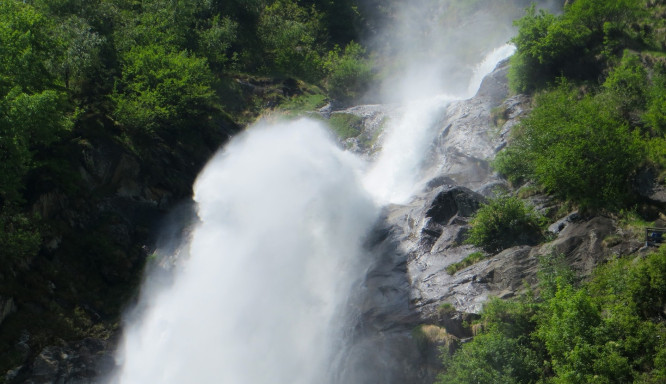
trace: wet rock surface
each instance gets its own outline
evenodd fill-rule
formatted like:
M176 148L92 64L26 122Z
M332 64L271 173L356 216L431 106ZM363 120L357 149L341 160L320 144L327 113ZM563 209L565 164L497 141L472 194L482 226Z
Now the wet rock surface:
M416 327L422 324L436 324L445 327L452 340L468 337L472 334L462 324L470 317L465 313L477 313L488 296L513 289L507 275L525 272L534 265L528 260L529 248L513 250L509 256L500 255L485 262L483 269L467 271L450 276L445 271L446 266L462 259L475 249L463 244L469 219L486 199L485 195L492 195L495 188L504 186L505 182L491 171L488 162L505 141L491 121L491 110L501 104L507 96L506 65L502 65L483 82L477 97L448 105L439 125L439 131L427 155L423 176L427 181L422 192L418 193L407 204L386 206L383 216L369 237L367 247L374 260L359 295L361 317L349 355L357 357L346 365L346 370L360 375L356 383L424 383L433 382L440 366L437 349L441 344L436 342L424 345L413 337ZM366 115L366 126L376 135L376 122L385 116L384 111L376 107L360 107L352 111L362 117ZM379 381L376 376L364 378L358 372L363 367L383 366L382 370L369 370L369 372L384 372L385 376ZM444 301L456 305L452 313L439 313L438 308ZM372 157L372 148L366 148L366 156Z
M471 337L473 332L466 324L476 316L490 297L509 298L518 295L528 286L534 286L540 258L551 254L563 255L571 266L582 276L588 275L595 266L618 254L640 252L642 245L639 241L621 241L611 245L604 239L623 235L613 219L604 217L584 217L575 212L565 215L550 227L551 241L537 246L515 246L451 274L446 271L447 267L480 250L464 243L469 226L469 219L487 197L510 189L509 185L490 169L489 162L499 150L505 146L511 130L530 109L530 99L521 95L508 98L506 75L507 67L505 62L484 80L480 90L474 98L449 105L438 134L429 151L424 174L431 180L406 204L388 206L370 238L368 248L376 258L376 264L368 274L362 295L365 308L352 352L367 366L383 365L387 376L381 380L370 378L359 383L432 383L440 367L437 349L443 345L435 343L423 347L412 335L417 326L424 324L442 326L451 337L453 348L461 340ZM539 211L550 212L552 204L547 196L536 195L529 198ZM379 353L364 353L372 350L383 351Z
M93 338L87 338L78 342L62 346L48 346L42 349L30 364L16 368L7 373L6 380L11 383L40 384L89 384L101 382L106 375L110 374L115 365L111 347L109 341Z

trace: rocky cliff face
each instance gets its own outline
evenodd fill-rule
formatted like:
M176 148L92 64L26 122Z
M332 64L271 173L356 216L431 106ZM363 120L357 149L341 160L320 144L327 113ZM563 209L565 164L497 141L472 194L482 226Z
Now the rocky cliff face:
M220 123L215 132L204 130L189 134L189 138L178 143L154 142L137 149L128 148L115 137L96 135L67 144L68 157L61 170L71 173L68 184L48 182L48 175L39 175L31 189L32 211L46 222L42 249L38 255L0 272L0 309L2 366L11 364L5 378L9 383L89 383L113 366L113 342L106 339L116 330L122 310L138 289L145 261L155 242L154 235L168 212L179 202L191 196L191 186L199 170L222 142L239 128L227 120ZM90 116L101 121L85 121L82 125L89 127L99 124L113 124L98 116Z
M563 217L551 226L551 242L537 246L515 246L452 274L445 268L478 250L464 243L471 217L482 203L498 189L509 190L509 185L491 170L488 162L506 143L510 131L529 110L531 101L523 95L508 97L506 75L508 63L503 63L485 79L476 97L449 105L440 120L438 133L427 154L426 173L430 180L407 204L388 206L366 240L367 256L373 262L350 305L357 317L348 334L349 349L338 359L338 383L420 384L433 382L440 368L439 347L453 348L474 333L465 323L475 318L489 297L508 298L520 293L527 284L535 283L539 256L550 254L564 254L571 265L584 276L599 263L617 254L641 252L642 243L620 229L612 219L603 217L584 217L574 212ZM195 177L198 163L189 164L177 157L162 164L161 179L172 180L177 174L184 179L179 188L162 183L143 167L135 155L114 149L110 144L99 143L83 147L80 171L92 197L99 188L112 188L115 192L103 198L94 198L87 203L69 198L57 191L40 195L34 207L47 217L55 217L72 228L83 228L95 223L120 246L119 264L108 267L99 264L100 275L110 283L127 281L143 256L130 249L139 236L146 236L152 220L190 191L183 183ZM113 343L91 338L79 342L48 346L33 352L36 358L8 373L9 382L44 383L79 383L94 382L114 365L110 356ZM362 133L342 143L348 148L370 159L380 147L383 121L391 115L390 107L375 105L354 107L340 112L358 115L364 122ZM553 216L553 205L546 196L529 197L538 209ZM0 320L17 309L14 299L0 297ZM50 243L56 256L67 235L55 231ZM29 334L16 343L17 351L27 354ZM96 304L82 309L93 314L103 310ZM603 241L612 234L619 240L612 242Z
M446 267L479 250L463 243L469 228L469 219L483 202L497 191L510 189L509 185L490 169L489 162L506 143L511 128L530 110L530 99L521 95L509 97L506 78L507 66L506 61L486 78L476 96L471 99L451 104L441 122L439 133L431 147L426 163L431 181L408 204L388 206L368 241L367 247L376 260L368 274L361 295L361 320L350 353L350 372L367 372L357 375L355 383L375 383L379 374L382 383L432 383L440 367L438 348L444 346L454 348L460 341L472 336L472 330L464 324L476 316L490 297L511 298L536 282L539 256L563 253L570 265L582 275L586 275L597 265L615 254L639 252L643 243L622 234L613 220L605 217L582 217L575 213L566 216L550 227L552 241L538 246L518 246L508 249L452 274L446 272ZM357 114L368 121L368 136L374 135L381 108L356 107L345 112ZM530 198L537 209L553 217L553 206L546 196L535 195ZM372 156L373 148L348 140L346 145ZM611 245L603 240L612 234L623 238Z

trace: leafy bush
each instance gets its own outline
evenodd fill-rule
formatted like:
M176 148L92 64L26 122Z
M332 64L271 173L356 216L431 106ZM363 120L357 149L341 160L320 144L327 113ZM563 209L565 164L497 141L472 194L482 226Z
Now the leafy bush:
M496 330L476 336L471 342L465 343L451 358L445 353L443 357L445 372L438 376L437 384L466 384L470 383L485 384L503 384L527 382L534 382L539 378L538 365L538 360L535 353L524 345L518 339L508 337Z
M490 199L488 203L481 206L472 219L471 224L470 234L466 242L480 247L489 252L494 253L515 245L537 243L542 237L542 228L543 218L531 207L518 198L507 195L502 195L494 199Z
M497 170L512 180L533 179L548 191L587 208L622 207L631 201L631 195L629 179L645 158L645 146L637 131L632 132L628 125L621 117L613 99L604 94L596 96L585 95L581 96L574 90L570 90L566 83L551 91L543 93L536 98L536 106L528 117L522 121L522 126L514 132L513 141L508 150L501 151L494 163Z
M197 58L185 52L173 52L161 45L151 45L147 46L138 46L129 51L124 58L124 65L122 77L118 82L112 98L116 102L115 118L123 125L132 129L149 133L156 131L160 127L177 126L199 116L212 108L215 99L212 87L213 78L205 59Z
M517 50L511 59L511 66L509 72L509 87L516 92L524 92L532 90L543 85L548 81L552 80L554 68L552 63L546 62L541 51L541 39L548 34L548 28L557 20L555 16L542 10L537 12L534 5L528 8L524 17L513 22L518 28L518 35L512 39L512 43L516 45Z
M514 22L519 31L517 36L512 41L518 48L513 58L509 76L510 86L514 91L523 92L535 90L555 81L557 77L563 76L571 79L594 80L602 69L606 67L608 58L631 44L631 33L627 30L630 23L636 20L641 10L642 1L638 0L619 0L610 2L601 0L577 0L568 5L562 15L555 16L542 10L537 12L534 5L528 9L524 17Z
M652 80L652 86L648 93L648 103L646 112L643 116L644 120L653 131L655 134L659 134L663 137L666 133L666 64L662 64L655 68Z
M215 15L210 22L210 27L200 32L199 36L200 42L199 44L201 52L206 55L209 63L215 68L222 68L230 60L228 52L232 44L237 37L238 23L232 20L228 17L220 18L220 15Z
M299 6L295 0L277 0L266 6L261 15L258 26L258 36L266 50L269 67L284 75L300 77L309 81L317 81L323 77L322 62L320 52L321 20L321 15L313 8L309 9Z
M373 78L371 62L365 58L365 51L363 47L354 42L350 42L345 48L344 53L340 54L339 47L329 52L327 60L325 64L328 72L327 82L329 94L332 98L342 102L348 102L357 98L366 90Z
M529 294L511 302L493 298L484 305L480 320L483 331L451 356L443 350L445 372L439 378L438 383L529 383L540 382L568 384L573 383L662 383L666 378L666 324L662 314L666 293L666 247L644 258L628 257L617 259L596 269L590 281L578 289L570 283L570 273L558 266L563 259L558 256L550 257L540 264L539 283L542 292L552 290L552 295L542 295L537 299Z
M624 115L636 110L644 110L647 99L648 80L646 71L637 55L631 53L627 50L621 60L619 65L613 68L607 77L603 85L604 89L610 92L617 100L616 101Z

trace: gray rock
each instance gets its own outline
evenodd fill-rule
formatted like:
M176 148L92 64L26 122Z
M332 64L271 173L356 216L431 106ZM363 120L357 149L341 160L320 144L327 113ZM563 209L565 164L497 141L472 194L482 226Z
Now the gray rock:
M433 200L426 212L426 217L431 218L435 222L442 225L448 224L456 216L471 217L486 200L483 196L467 188L459 186L449 187L442 187L442 188Z
M603 240L608 236L617 232L614 221L610 218L597 216L586 220L580 219L571 222L559 232L557 239L537 247L533 251L533 255L548 255L546 254L564 255L568 264L572 266L581 276L588 276L596 266L613 256L612 252L603 245Z
M425 190L426 191L430 191L438 187L447 185L452 186L456 184L454 180L447 176L437 176L426 183Z
M552 224L548 227L548 231L554 234L559 234L567 225L580 219L580 216L577 211L574 211L569 214L563 218L558 220Z
M14 299L10 297L9 298L5 298L2 296L0 296L0 326L4 320L10 315L16 311L16 306L14 302Z
M640 196L645 198L652 203L662 206L662 205L666 204L666 186L658 182L658 175L656 170L650 166L642 169L637 173L634 184L634 189Z
M11 382L31 384L89 384L101 382L102 378L110 373L115 366L115 362L112 356L112 349L107 341L93 338L87 338L78 342L62 346L47 346L38 354L30 365L13 372L8 377L13 378Z

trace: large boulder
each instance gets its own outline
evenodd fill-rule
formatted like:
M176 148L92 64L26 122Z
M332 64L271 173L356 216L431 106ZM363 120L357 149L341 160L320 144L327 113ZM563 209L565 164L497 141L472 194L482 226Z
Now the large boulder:
M426 217L439 224L444 225L450 224L451 220L456 216L471 217L486 200L482 195L473 191L468 188L460 186L444 186L441 190L434 198L426 212Z

